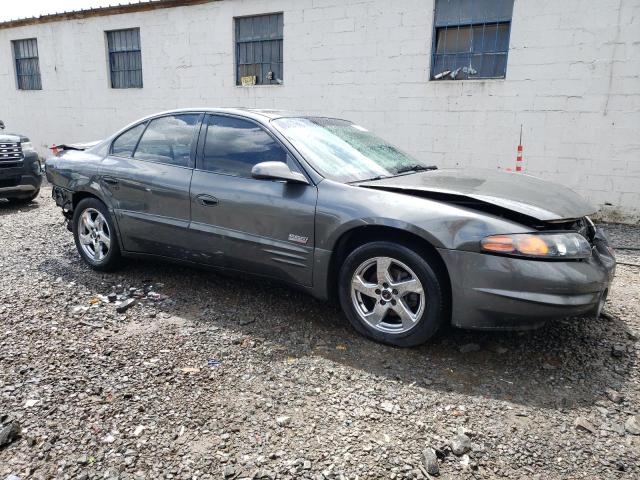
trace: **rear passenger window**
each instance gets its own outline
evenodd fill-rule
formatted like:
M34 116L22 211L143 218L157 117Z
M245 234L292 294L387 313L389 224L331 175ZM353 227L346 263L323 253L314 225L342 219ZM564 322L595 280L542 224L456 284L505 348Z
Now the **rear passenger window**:
M143 132L146 124L144 123L133 127L120 135L113 143L111 153L114 155L126 157L131 157L142 132Z
M287 152L267 132L253 122L232 117L218 116L210 116L207 124L203 158L201 169L236 176L251 177L251 170L254 165L267 161L276 161L287 162Z
M134 159L158 162L185 167L189 166L192 146L199 117L199 114L185 114L162 117L152 120L142 136L134 155Z

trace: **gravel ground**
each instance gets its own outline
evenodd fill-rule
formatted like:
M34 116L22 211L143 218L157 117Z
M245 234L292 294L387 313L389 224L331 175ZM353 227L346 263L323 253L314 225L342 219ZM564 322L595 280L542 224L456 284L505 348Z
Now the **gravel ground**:
M424 347L401 350L374 344L353 333L337 308L281 286L161 263L130 261L115 275L92 272L82 262L46 187L37 201L26 207L0 206L0 444L0 477L110 479L301 478L326 479L425 478L439 470L439 478L640 478L640 376L638 371L640 320L640 268L620 264L604 318L565 320L530 333L479 333L448 329ZM640 227L610 225L613 244L640 248ZM640 264L639 250L619 251L624 262ZM130 295L138 299L125 313L122 300ZM119 291L113 303L106 296Z

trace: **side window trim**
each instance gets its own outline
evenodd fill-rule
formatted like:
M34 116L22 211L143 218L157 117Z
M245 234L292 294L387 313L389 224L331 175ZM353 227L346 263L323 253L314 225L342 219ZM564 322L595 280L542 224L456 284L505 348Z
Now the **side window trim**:
M190 157L189 162L189 168L195 169L196 165L196 161L198 152L198 147L199 139L203 123L206 117L204 112L193 112L196 113L200 113L195 127L192 141Z
M165 165L169 165L184 168L194 169L195 163L195 158L197 150L198 135L203 123L204 112L193 111L195 112L186 112L174 113L158 116L147 120L146 123L145 128L139 138L130 158L136 161L162 164ZM135 154L139 146L141 140L152 121L168 117L177 117L185 115L192 115L195 114L199 114L198 118L194 127L192 142L189 160L189 164L186 166L175 165L170 163L157 161L146 159L135 158Z
M143 135L150 121L149 119L146 120L135 125L126 130L121 133L111 141L109 148L109 155L124 158L132 158ZM119 154L113 153L114 144L124 135L141 125L144 125L144 128L138 138L136 144L131 153L131 155L127 156Z
M255 125L268 135L272 140L282 148L286 155L294 161L298 171L307 177L306 171L300 164L296 157L285 144L263 125L257 121L251 118L239 115L229 114L225 112L213 112L205 114L202 120L200 135L198 142L198 149L195 166L194 170L203 172L240 178L247 178L252 179L254 178L236 174L207 170L202 167L204 160L204 152L208 131L209 119L216 117L224 117L233 118L249 122Z
M148 119L145 123L145 127L142 132L138 139L134 148L132 151L131 156L130 158L133 159L137 150L141 140L147 130L153 119Z

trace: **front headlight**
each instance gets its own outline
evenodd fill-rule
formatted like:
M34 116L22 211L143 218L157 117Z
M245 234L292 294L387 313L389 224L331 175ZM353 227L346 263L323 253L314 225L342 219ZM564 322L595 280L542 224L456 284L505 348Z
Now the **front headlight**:
M23 152L28 151L26 152L31 152L35 151L35 150L31 142L22 142L21 145Z
M551 259L575 259L588 258L591 254L591 245L580 233L568 232L566 233L546 233L495 235L487 237L481 240L481 250L486 252L530 258Z

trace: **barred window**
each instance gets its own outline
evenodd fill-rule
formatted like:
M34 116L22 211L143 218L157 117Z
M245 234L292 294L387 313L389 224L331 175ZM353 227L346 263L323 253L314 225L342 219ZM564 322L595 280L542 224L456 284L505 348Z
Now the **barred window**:
M278 13L248 17L235 18L236 52L236 85L267 84L281 84L283 80L283 13Z
M12 41L16 68L17 88L21 90L42 90L37 43L36 37L31 39L17 40Z
M505 78L513 7L513 0L436 0L435 5L433 49L431 67L431 79L438 80L485 79L496 78Z
M108 46L110 75L112 88L143 88L140 36L139 28L128 29L111 31L106 31Z

